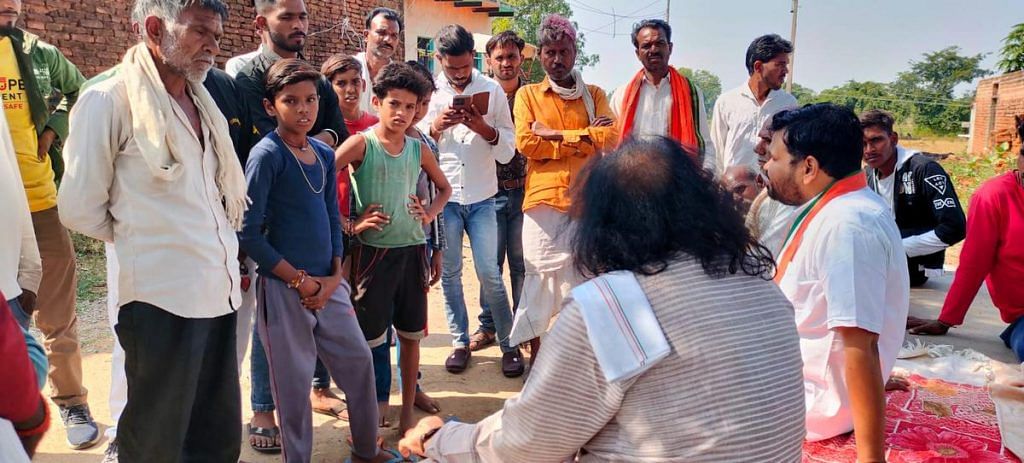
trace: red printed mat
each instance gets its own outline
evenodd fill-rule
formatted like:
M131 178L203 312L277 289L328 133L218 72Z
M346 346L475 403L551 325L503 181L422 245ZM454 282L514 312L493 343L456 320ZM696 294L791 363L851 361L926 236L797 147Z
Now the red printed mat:
M892 463L1021 463L1020 459L1002 447L995 409L987 388L954 383L913 375L908 378L911 384L911 392L895 391L887 393L886 428L887 462ZM822 441L804 443L804 463L856 462L856 449L852 433Z

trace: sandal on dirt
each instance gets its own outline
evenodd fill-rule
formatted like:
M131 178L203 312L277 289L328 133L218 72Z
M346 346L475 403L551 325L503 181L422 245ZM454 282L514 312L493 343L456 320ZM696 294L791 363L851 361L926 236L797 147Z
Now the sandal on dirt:
M349 417L347 412L347 408L343 405L339 405L328 409L324 408L312 408L313 412L324 415L329 416L342 421L349 421Z
M280 433L279 427L276 426L269 428L253 426L251 424L246 426L248 427L248 434L250 437L255 436L267 438L274 442L279 437ZM250 447L257 452L269 454L273 454L281 452L281 446L276 444L262 447L254 444L250 438Z
M494 333L490 333L482 330L478 330L470 336L469 351L475 352L495 343L496 337Z

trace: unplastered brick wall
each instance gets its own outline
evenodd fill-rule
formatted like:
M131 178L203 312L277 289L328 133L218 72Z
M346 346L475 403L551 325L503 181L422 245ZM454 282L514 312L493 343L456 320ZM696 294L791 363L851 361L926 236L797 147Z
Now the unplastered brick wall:
M974 103L974 120L972 125L970 153L981 154L988 153L997 145L1008 141L1012 153L1020 149L1021 140L1016 137L1015 116L1024 116L1024 70L986 79L979 82Z
M134 0L23 0L21 26L40 36L43 40L57 46L88 78L118 63L126 50L137 41L130 27L130 12ZM361 50L365 15L377 6L385 6L403 12L403 0L307 0L306 5L310 15L309 35L304 56L318 68L328 55L338 52L354 53ZM217 61L222 65L230 57L257 49L259 41L253 28L254 11L251 0L226 0L229 7L229 19L224 24L224 35L220 44L222 51ZM400 46L396 48L401 55L404 46Z

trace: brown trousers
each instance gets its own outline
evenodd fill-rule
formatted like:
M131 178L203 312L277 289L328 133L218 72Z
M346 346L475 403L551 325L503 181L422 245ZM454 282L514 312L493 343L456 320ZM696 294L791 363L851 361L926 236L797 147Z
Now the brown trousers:
M75 253L69 233L60 222L57 207L32 213L32 219L42 263L42 278L33 317L37 328L44 334L44 345L49 361L49 382L51 390L51 398L58 406L68 406L86 403L87 391L82 382L82 364L79 340L77 331Z

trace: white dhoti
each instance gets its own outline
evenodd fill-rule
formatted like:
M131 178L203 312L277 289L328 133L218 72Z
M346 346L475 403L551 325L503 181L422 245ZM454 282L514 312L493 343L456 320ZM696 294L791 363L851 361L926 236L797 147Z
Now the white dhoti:
M520 305L516 313L509 340L510 345L517 345L540 336L546 332L552 319L561 309L563 300L572 288L584 281L574 267L571 252L570 242L573 231L573 224L566 214L548 206L542 205L531 208L524 213L522 232L523 251L525 264L525 274Z

